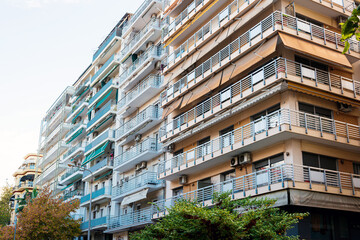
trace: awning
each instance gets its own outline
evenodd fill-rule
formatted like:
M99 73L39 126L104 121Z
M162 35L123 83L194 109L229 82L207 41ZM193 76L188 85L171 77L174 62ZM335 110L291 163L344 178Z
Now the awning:
M111 174L112 174L112 170L109 171L95 178L94 181L100 180L101 179Z
M86 107L84 106L72 120L73 125L76 121L76 120L84 110Z
M105 151L105 150L109 143L109 141L108 141L104 143L94 150L88 155L86 157L83 162L81 166L83 166L88 163L95 159L96 158L102 155Z
M61 189L61 191L63 191L67 189L72 186L75 182L72 183Z
M87 86L84 90L77 98L74 102L77 102L78 99L82 97L82 95L84 95L90 87L91 86Z
M68 144L78 137L83 131L85 129L83 128L80 129L65 143Z
M21 181L27 181L28 180L33 181L35 176L34 174L30 174L28 175L22 176L20 180Z
M114 70L115 72L115 69L120 65L117 65L113 67L100 81L100 82L107 78ZM94 84L96 83L92 83L92 85Z
M147 195L148 189L145 189L141 191L125 197L122 202L121 205L124 206L122 205L127 205L134 202L144 199L146 199Z
M162 119L164 119L165 118L175 110L178 109L183 99L183 97L180 97L180 98L172 103L167 107L163 110Z
M316 58L320 58L326 61L329 61L339 65L342 65L351 68L352 66L346 56L340 52L332 50L322 46L320 46L314 43L309 42L305 40L283 33L280 32L279 34L282 41L285 46L294 50L300 52L311 55Z
M112 92L112 88L103 98L98 101L95 107L95 110L97 108L104 102L109 98Z
M113 116L111 113L108 117L98 124L96 124L98 125L94 128L97 129L104 124L110 119L114 117Z
M314 96L329 100L331 101L338 102L354 106L354 105L359 106L360 104L356 101L349 99L346 98L341 96L337 96L333 94L314 88L309 87L307 86L292 82L288 82L288 88L293 90L296 91L308 94Z

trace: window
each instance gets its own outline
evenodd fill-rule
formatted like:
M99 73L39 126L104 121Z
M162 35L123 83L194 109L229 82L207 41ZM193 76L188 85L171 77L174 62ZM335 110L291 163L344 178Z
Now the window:
M360 163L353 163L354 174L358 174L359 176L360 172Z
M299 102L299 111L300 111L308 113L319 116L333 119L332 114L332 110L327 109L320 107L315 106L310 104L304 103Z
M197 158L199 158L205 156L211 152L210 141L210 136L205 138L204 138L198 141L197 146L198 146L197 151Z
M338 174L333 171L337 171L337 163L336 158L305 152L302 153L303 161L303 165L306 166L311 167L309 168L304 167L304 178L306 181L310 181L320 183L324 183L326 178L328 186L329 185L337 185L338 183ZM323 169L330 170L334 170L332 171L326 171L326 173Z
M231 134L234 129L234 128L233 124L232 126L226 128L220 131L219 134L221 136L220 141L221 141L220 143L222 148L229 146L232 144L233 144L233 134Z
M178 187L180 188L173 189L173 196L178 196L182 194L183 192L183 187Z
M227 191L231 191L236 187L236 183L231 181L228 180L230 180L236 178L235 168L234 170L228 171L220 175L220 178L222 182L226 182L222 186L221 184L222 190L223 192ZM228 182L225 181L230 181Z
M311 167L329 169L327 170L332 170L336 171L337 169L337 163L336 158L321 155L305 152L302 153L303 157L303 165Z
M306 16L302 15L298 13L296 13L296 17L299 19L303 20L312 24L316 25L320 27L323 27L323 24L320 22Z
M264 131L268 128L272 128L277 126L281 123L279 121L280 115L276 114L272 114L275 112L279 110L280 108L280 104L276 104L276 105L262 111L252 116L251 115L251 120L254 121L253 129L254 133L259 133Z
M183 160L184 156L183 155L183 149L179 149L181 150L176 151L173 153L173 157L171 163L171 168L173 168L179 166L183 164Z
M271 183L273 183L281 181L281 169L276 167L284 164L284 158L283 153L281 153L259 161L254 163L254 168L256 172L260 172L256 175L256 180L257 186L266 185L270 182ZM270 173L267 171L270 167L271 168Z
M309 104L299 102L299 111L302 112L312 114L310 115L306 115L306 119L305 118L305 115L301 114L300 117L300 123L302 127L305 127L305 120L306 120L306 126L311 129L320 130L331 133L333 132L333 123L331 120L325 119L321 119L318 117L333 119L333 115L331 110Z

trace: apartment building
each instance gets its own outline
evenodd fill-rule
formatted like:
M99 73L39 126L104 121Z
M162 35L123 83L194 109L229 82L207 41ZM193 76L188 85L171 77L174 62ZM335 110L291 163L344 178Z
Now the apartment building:
M163 43L170 51L164 63L163 77L167 88L161 94L161 103L165 119L161 130L160 141L167 150L165 161L160 164L158 179L170 182L165 199L157 203L163 208L155 211L160 217L166 214L165 207L169 207L179 198L197 199L207 205L211 205L211 196L214 191L229 191L233 199L243 198L247 196L258 196L278 199L277 205L289 211L310 212L311 216L300 223L290 232L306 239L356 239L359 233L358 207L360 202L359 161L360 157L359 108L359 68L360 46L358 41L350 40L350 50L343 55L339 23L348 17L356 6L354 1L329 1L307 0L295 1L271 0L265 1L240 0L230 1L197 0L193 1L170 1L164 11Z
M233 199L255 196L277 199L277 206L290 211L310 212L311 216L298 224L289 234L295 234L307 239L355 239L360 232L358 217L360 198L360 129L359 125L360 73L360 43L354 39L350 40L350 50L344 54L339 25L348 17L356 6L355 0L298 0L294 1L274 0L145 0L134 14L125 14L97 49L89 66L72 86L67 88L51 107L42 123L40 151L44 156L37 165L44 172L36 181L43 186L49 183L56 196L62 196L67 202L79 197L81 208L73 217L82 219L82 238L86 237L90 219L92 239L127 240L131 232L138 230L167 214L166 208L172 206L180 198L196 199L210 206L213 192L230 192ZM156 208L148 202L157 203Z
M28 153L24 158L24 160L21 165L13 174L15 186L13 188L13 194L10 200L11 212L11 218L10 223L12 226L15 222L16 209L19 205L20 200L18 199L24 198L26 192L32 192L34 185L35 171L36 163L37 159L41 157L41 154L40 156L34 153Z

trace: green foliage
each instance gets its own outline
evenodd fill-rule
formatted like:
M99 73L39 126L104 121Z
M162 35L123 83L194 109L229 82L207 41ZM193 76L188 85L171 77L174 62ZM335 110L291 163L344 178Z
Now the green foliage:
M355 36L358 41L360 41L359 21L360 9L360 5L355 9L353 10L352 14L347 20L345 23L340 24L341 26L341 32L342 38L341 36L341 41L345 42L345 47L343 51L343 53L347 52L349 50L350 46L348 39L349 39L353 36Z
M178 201L173 207L168 209L168 214L154 225L147 226L144 230L129 235L131 240L151 240L156 239L173 240L185 240L189 239L206 240L224 239L225 240L238 240L297 239L297 237L293 237L285 236L286 231L288 230L301 219L308 215L303 213L288 213L273 206L276 200L248 198L236 200L231 200L231 197L226 193L221 194L214 194L213 199L214 203L214 207L204 207L195 201L183 200Z
M11 214L10 199L12 195L12 187L8 185L4 187L3 187L1 191L0 200L0 227L3 226L4 226L10 223Z
M61 199L56 199L51 197L51 192L48 188L44 188L34 199L29 194L26 200L27 204L18 215L16 234L16 239L27 240L49 240L47 239L66 240L71 239L75 236L79 236L81 232L80 225L81 220L75 220L69 215L77 210L75 209L79 208L79 201L65 202ZM14 226L8 226L6 227L0 228L0 240L8 240L13 239L14 230Z
M33 199L35 199L38 194L38 191L36 187L35 187L32 192L28 192L30 191L28 189L24 190L26 191L23 198L19 198L15 200L19 200L18 205L16 209L16 213L18 213L22 211L27 204L29 200L31 203Z

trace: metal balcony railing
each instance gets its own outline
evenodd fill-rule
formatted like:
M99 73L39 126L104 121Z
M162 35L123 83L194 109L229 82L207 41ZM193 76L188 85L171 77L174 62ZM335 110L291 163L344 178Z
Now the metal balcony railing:
M151 206L146 208L134 211L130 213L119 215L121 216L112 217L108 219L108 228L109 230L117 228L119 228L131 225L132 226L138 224L142 224L151 221L153 214Z
M66 135L65 139L66 138L67 138L71 136L71 135L75 133L75 130L79 130L77 129L82 125L87 125L83 122L85 121L83 120L81 121L72 127Z
M87 152L100 143L109 138L113 139L115 136L115 131L111 129L108 129L99 136L94 139L85 147L85 152Z
M124 69L123 73L120 75L119 79L120 83L123 83L130 75L141 67L143 63L145 63L149 58L154 57L159 57L163 54L164 50L163 50L162 46L154 46L149 48L134 61L128 68Z
M106 195L111 195L111 188L109 187L104 187L96 191L93 191L92 194L92 198L93 200L99 197ZM90 199L90 194L88 194L81 197L80 203L84 203L89 201Z
M120 60L120 56L117 54L113 54L104 64L94 75L91 79L91 83L92 83L98 78L101 73L103 73L106 68L114 61L115 61L119 62Z
M109 159L108 158L104 159L88 169L93 173L102 168L106 166L108 166L112 167L114 164L112 163L114 163L113 159ZM83 178L84 178L90 175L90 172L88 171L84 171Z
M17 185L18 189L21 188L29 188L33 187L33 182L29 181L30 182L20 182L18 186Z
M125 182L123 182L121 186L117 186L113 187L112 194L113 197L120 196L140 188L148 185L149 184L154 185L154 186L159 184L162 183L162 180L158 180L157 177L157 173L155 172L146 172L132 178Z
M122 99L118 101L118 110L120 109L137 97L141 96L142 93L147 89L152 87L153 88L158 88L162 85L163 81L163 76L159 75L150 75L145 79L138 84L128 92L126 94Z
M126 162L128 162L132 160L136 157L148 151L158 151L160 147L159 148L159 144L155 138L148 138L143 141L135 145L128 150L121 154L115 157L115 167L121 165Z
M249 45L253 44L252 40L259 36L262 40L264 32L270 29L276 30L276 27L280 26L282 28L289 28L309 35L313 41L315 39L320 39L325 43L334 43L336 48L344 46L344 43L340 41L342 35L326 29L302 20L282 13L283 12L276 11L236 39L186 75L169 87L166 94L169 95L179 92L181 93L181 89L185 87L188 88L190 83L196 83L198 78L204 78L205 74L213 72L213 67L221 66L221 62L227 58L231 62L233 53L238 53L236 56L241 53L243 47ZM350 40L350 51L354 51L360 53L360 46L358 41Z
M98 227L96 226L106 225L107 223L107 217L106 216L102 217L93 219L92 218L90 224L91 228ZM87 220L86 222L81 223L80 228L82 230L83 230L87 229L89 224Z
M89 101L89 106L93 104L97 99L98 101L99 96L100 96L111 87L116 85L117 78L113 78L103 86Z
M114 100L109 100L105 105L101 107L101 109L96 112L94 117L88 122L87 127L88 128L89 128L102 117L112 110L112 111L116 111L116 101Z
M328 187L334 187L338 189L340 194L346 189L351 191L353 195L359 196L360 184L360 175L312 167L292 164L283 164L232 179L203 188L156 202L152 209L152 213L160 213L166 211L166 208L173 206L178 200L184 199L202 202L212 200L212 196L215 192L222 193L227 192L238 197L246 197L249 190L257 194L259 188L265 187L270 192L273 185L279 185L283 187L289 184L296 188L296 183L304 183L308 184L308 188L312 189L313 185L318 185L323 186L323 190L327 191ZM316 191L320 191L318 187Z
M83 190L76 189L78 190L67 191L69 192L64 193L63 200L65 201L74 197L81 197L83 194Z
M272 77L280 78L279 74L282 73L287 77L294 76L300 78L302 83L305 80L310 80L314 81L316 87L327 85L330 92L333 89L337 89L341 90L341 93L347 92L352 93L354 97L359 96L360 92L360 82L309 66L282 58L278 58L258 69L235 83L198 105L170 121L160 133L161 137L165 135L174 133L175 130L183 130L188 127L189 123L195 121L196 118L201 117L206 118L204 114L213 113L214 109L219 107L223 103L229 100L233 104L239 101L233 101L233 99L240 96L239 100L243 97L243 93L250 90L254 93L254 87L258 84L267 85L266 80ZM162 101L166 102L168 97L166 93L161 98Z
M147 121L152 119L156 119L160 118L162 113L162 109L157 106L151 105L137 114L137 115L127 121L116 130L116 138L120 138L128 133L138 126Z
M256 140L257 135L264 132L268 133L269 129L276 128L281 129L281 125L287 125L290 129L293 126L304 128L306 132L310 130L320 131L321 135L325 133L334 135L334 139L336 140L338 136L345 137L349 143L350 139L355 140L360 140L360 128L359 126L307 113L288 109L280 109L261 118L234 130L226 134L214 139L195 148L178 155L164 162L159 165L159 173L174 169L193 161L196 165L196 160L203 158L206 156L213 156L214 152L221 150L226 147L239 143L244 144L245 139L252 139Z
M131 48L135 46L151 29L156 28L160 28L160 20L158 19L151 19L142 30L134 35L128 42L121 51L121 56L122 58L129 54Z
M100 54L109 44L116 36L121 37L122 31L122 29L120 28L115 28L107 37L100 45L96 51L93 56L93 62Z
M61 180L63 180L75 173L79 171L82 172L82 171L81 169L77 167L74 167L69 169L61 176Z
M72 110L68 113L67 117L71 116L71 115L79 109L79 107L83 106L84 103L87 102L85 98L83 99L78 103L72 106Z
M85 148L86 144L79 142L81 143L79 143L72 147L63 155L63 159L65 159L75 152L80 148Z

